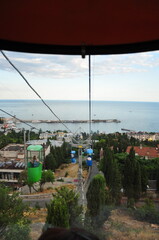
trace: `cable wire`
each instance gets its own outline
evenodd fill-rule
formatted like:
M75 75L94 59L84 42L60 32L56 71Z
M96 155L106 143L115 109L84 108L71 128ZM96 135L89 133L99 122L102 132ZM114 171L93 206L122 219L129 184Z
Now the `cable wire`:
M91 137L91 57L89 54L89 133Z
M39 130L41 130L37 128L32 126L32 125L29 124L22 120L7 112L1 109L0 110L1 111L6 114L14 118L23 123L27 125L33 129Z
M9 59L1 49L2 56L3 55L5 58L10 64L19 74L24 80L27 84L34 92L40 99L43 103L51 112L59 121L63 126L65 126L66 129L70 131L69 132L73 133L72 132L63 122L55 113L47 104L39 94L30 84L24 76L18 69Z
M43 103L51 112L59 121L67 130L73 134L73 133L63 122L55 113L47 104L43 99L38 93L30 84L20 71L19 71L17 67L15 67L15 66L9 59L1 49L2 56L3 55L5 58L10 64L19 74L24 80L27 84L34 92L40 99ZM74 141L77 143L79 142L73 137Z

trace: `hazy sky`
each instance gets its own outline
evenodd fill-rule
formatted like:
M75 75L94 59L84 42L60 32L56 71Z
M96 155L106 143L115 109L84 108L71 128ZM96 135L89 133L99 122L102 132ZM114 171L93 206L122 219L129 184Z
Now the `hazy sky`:
M159 102L159 51L155 52L150 52L134 54L115 55L93 56L91 57L92 69L92 100L125 101L152 101ZM81 56L46 55L40 54L31 54L11 52L4 52L19 70L21 71L28 81L44 99L67 100L86 100L89 98L88 85L89 81L88 72L88 57L82 60ZM39 99L14 69L9 65L0 52L0 99Z

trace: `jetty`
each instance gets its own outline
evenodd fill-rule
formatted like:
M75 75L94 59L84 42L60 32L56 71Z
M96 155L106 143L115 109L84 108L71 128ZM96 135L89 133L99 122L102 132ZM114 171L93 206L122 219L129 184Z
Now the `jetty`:
M93 119L92 118L91 123L119 123L122 121L115 119ZM51 123L55 124L62 123L58 120L21 120L28 123ZM88 123L91 121L87 120L60 120L64 123L75 123L73 124L82 123ZM20 121L16 120L16 123L20 123Z

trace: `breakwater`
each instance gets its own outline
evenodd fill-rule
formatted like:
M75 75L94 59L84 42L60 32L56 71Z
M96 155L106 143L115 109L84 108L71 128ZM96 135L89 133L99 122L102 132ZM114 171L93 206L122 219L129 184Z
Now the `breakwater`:
M122 121L115 119L93 119L92 118L91 123L119 123ZM58 120L21 120L28 123L60 123L60 121ZM60 120L64 123L88 123L91 121L87 120ZM18 121L16 121L16 123L21 123Z

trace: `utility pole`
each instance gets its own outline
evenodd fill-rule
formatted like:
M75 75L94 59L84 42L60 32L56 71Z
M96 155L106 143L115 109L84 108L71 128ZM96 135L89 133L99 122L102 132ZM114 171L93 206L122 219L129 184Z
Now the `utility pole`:
M84 187L83 181L82 170L82 150L83 146L78 146L78 161L79 165L78 176L78 190L80 197L80 202L83 208L83 215L82 217L84 222L85 214L85 202Z
M89 129L90 139L91 137L91 132L92 134L91 127L92 120L91 119L92 111L91 107L92 109L91 101L92 103L91 96L91 57L89 54Z
M30 129L28 132L28 141L30 141Z
M25 168L27 168L27 164L26 153L26 130L24 130L24 158Z

